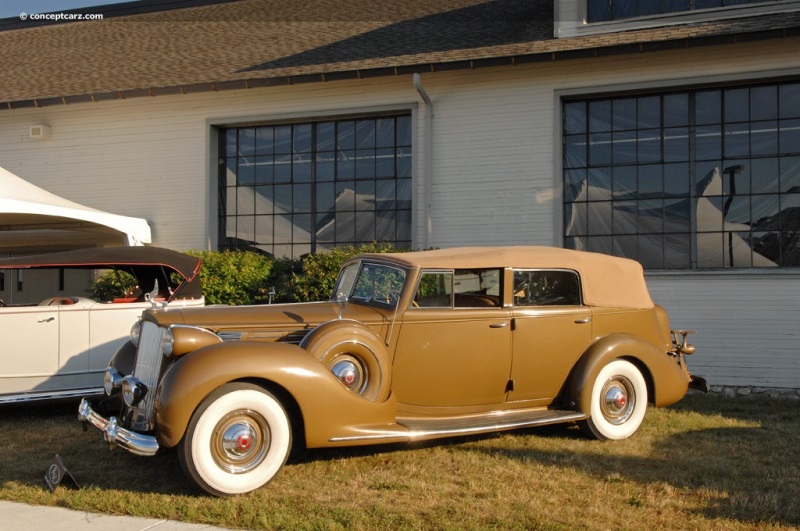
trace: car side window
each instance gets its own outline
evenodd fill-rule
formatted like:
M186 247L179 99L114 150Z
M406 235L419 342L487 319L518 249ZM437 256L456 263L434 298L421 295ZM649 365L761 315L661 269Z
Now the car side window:
M502 306L501 298L502 290L502 269L471 269L466 270L422 272L417 292L415 296L413 306L425 308L475 308L498 307Z
M453 306L453 272L439 271L423 272L420 277L418 288L414 298L413 306L424 308L448 308Z
M514 272L514 306L546 306L581 305L581 293L579 277L574 271L564 270L519 270Z

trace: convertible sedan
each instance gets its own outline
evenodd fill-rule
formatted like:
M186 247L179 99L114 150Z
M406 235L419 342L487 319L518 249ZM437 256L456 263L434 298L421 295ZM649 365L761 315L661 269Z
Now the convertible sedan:
M689 373L684 357L696 350L686 340L688 331L670 330L666 311L651 300L639 262L599 254L542 247L480 247L357 256L344 264L330 301L245 307L213 307L179 310L147 310L107 369L104 387L109 398L121 399L117 415L106 417L98 404L83 399L78 418L102 430L106 441L144 457L173 446L189 479L212 495L242 494L267 484L282 467L293 445L323 447L416 441L575 421L586 434L597 439L624 439L634 434L644 420L648 403L663 407L682 399L690 386L705 388L705 382Z
M14 258L0 259L0 273L3 277L4 292L21 298L17 287L24 275L26 285L37 292L50 288L49 296L32 303L15 303L8 299L0 302L0 403L16 402L102 394L104 371L115 351L128 340L130 328L145 309L157 304L168 312L187 306L202 306L204 302L200 288L199 259L170 250L151 247L117 247L79 250ZM96 301L82 294L63 291L64 280L73 270L117 270L134 276L136 287L130 293L107 302ZM50 274L38 273L46 269ZM12 286L11 278L18 279Z

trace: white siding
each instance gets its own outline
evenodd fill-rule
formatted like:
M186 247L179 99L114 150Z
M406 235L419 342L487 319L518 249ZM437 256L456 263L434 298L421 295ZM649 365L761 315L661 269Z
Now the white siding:
M710 385L721 385L796 388L800 386L800 274L712 274L648 274L647 281L653 299L668 311L672 328L698 330L697 335L691 336L691 343L697 347L697 353L688 359L690 370L708 379Z
M186 95L163 96L0 112L0 165L43 188L88 206L149 220L155 245L179 249L214 247L216 218L216 148L212 141L212 126L279 119L302 119L392 108L412 110L415 121L415 247L425 243L425 107L409 76ZM485 244L561 244L560 96L631 89L649 89L800 74L797 41L788 39L593 59L423 74L422 82L433 103L431 246L439 247ZM698 329L698 352L691 360L691 367L715 384L800 387L799 351L796 332L800 320L798 276L743 272L732 275L673 274L648 276L655 299L670 310L674 326ZM51 140L29 140L28 127L38 123L52 127Z

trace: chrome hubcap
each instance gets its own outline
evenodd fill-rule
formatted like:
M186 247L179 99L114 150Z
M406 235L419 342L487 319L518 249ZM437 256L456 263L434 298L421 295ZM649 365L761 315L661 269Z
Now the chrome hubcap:
M255 411L234 411L219 421L214 432L214 436L211 442L212 456L219 467L231 473L245 473L255 468L264 460L270 445L270 436L268 424L264 418Z
M362 392L366 384L366 374L364 368L356 359L351 356L344 356L336 360L331 367L331 371L342 384L348 389L355 392Z
M223 447L228 454L239 456L245 455L253 446L255 438L255 434L251 426L244 424L239 424L229 428L227 432L223 435Z
M636 399L635 391L631 382L626 378L618 376L608 380L605 384L601 393L600 404L603 415L606 420L611 423L617 425L624 423L632 415Z

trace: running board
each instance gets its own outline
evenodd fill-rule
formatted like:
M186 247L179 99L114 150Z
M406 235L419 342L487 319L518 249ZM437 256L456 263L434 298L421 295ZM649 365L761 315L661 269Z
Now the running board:
M329 442L378 441L389 442L412 441L495 432L583 420L587 416L580 412L568 410L538 410L498 411L483 415L474 415L458 417L439 417L435 418L413 417L400 417L396 419L397 425L395 429L362 430L362 434L356 436L331 438Z

